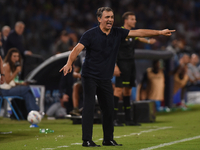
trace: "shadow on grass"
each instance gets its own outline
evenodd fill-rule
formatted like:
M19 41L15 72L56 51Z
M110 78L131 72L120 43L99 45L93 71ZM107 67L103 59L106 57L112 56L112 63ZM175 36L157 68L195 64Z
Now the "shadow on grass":
M5 134L1 134L2 133L6 133L4 132L0 132L0 138L1 143L9 143L11 141L15 141L16 139L16 141L20 139L23 140L28 138L32 138L29 133L20 132L14 133L12 131L8 131L8 132L12 132L13 133Z

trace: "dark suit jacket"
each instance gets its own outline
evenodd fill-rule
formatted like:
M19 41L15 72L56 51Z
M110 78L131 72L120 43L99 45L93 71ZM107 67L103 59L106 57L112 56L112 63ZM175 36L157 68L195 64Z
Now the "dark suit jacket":
M5 46L5 56L10 48L15 48L13 47L17 48L22 56L23 59L24 57L24 51L25 51L22 41L22 36L17 34L14 30L12 30L9 35L6 41Z

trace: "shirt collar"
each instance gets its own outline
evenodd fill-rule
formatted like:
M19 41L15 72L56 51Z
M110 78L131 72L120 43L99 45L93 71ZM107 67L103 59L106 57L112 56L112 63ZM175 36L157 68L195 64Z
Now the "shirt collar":
M103 31L102 33L102 29L101 31L100 26L97 27L99 28L97 28L100 33L104 35L106 35ZM108 35L112 34L113 30L113 28L112 26L110 33Z

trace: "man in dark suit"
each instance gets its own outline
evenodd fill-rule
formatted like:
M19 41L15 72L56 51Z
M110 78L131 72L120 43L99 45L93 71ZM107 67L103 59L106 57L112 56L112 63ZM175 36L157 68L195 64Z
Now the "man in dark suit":
M24 59L24 55L30 55L33 53L30 51L26 51L23 45L22 39L22 35L24 31L25 25L23 22L19 21L17 22L16 22L14 30L11 31L7 38L5 45L5 55L6 55L9 49L14 47L18 49L20 52L20 53Z
M4 55L4 53L3 44L1 38L2 40L1 31L0 34L0 55L3 59Z
M5 52L5 44L7 40L8 34L9 36L10 30L11 30L9 26L6 25L2 27L2 31L1 40L0 41L2 42L1 49L3 56L2 54L2 58L4 58L5 54L4 50Z

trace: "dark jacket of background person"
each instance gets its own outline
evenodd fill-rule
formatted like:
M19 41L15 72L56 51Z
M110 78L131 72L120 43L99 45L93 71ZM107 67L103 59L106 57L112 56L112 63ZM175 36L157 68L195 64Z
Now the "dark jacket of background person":
M10 48L14 48L14 47L18 49L23 59L24 57L25 47L24 49L23 44L22 40L23 42L22 36L17 34L15 30L12 30L9 35L6 42L5 47L5 56Z
M5 47L6 41L3 37L3 35L0 39L2 40L0 40L2 43L2 47L5 51Z
M0 54L1 58L4 58L4 52L2 39L1 32L0 33Z
M60 97L60 101L57 102L51 105L48 109L46 113L47 116L49 117L64 118L66 114L70 114L68 113L73 109L72 100L72 87L74 82L73 81L72 73L70 73L66 76L62 75L60 79L59 86ZM65 94L65 99L64 97Z
M67 102L63 102L63 104L67 110L68 115L69 113L73 108L72 97L72 90L74 82L74 79L72 75L74 73L70 73L66 76L65 76L62 74L59 85L59 89L61 96L61 100L64 94L66 94L70 97L69 98Z

